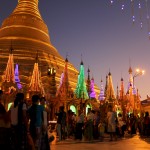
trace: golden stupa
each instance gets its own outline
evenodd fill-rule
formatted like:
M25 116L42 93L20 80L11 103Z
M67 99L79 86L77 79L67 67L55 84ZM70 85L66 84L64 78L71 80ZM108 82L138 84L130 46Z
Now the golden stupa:
M6 67L7 62L10 51L9 50L12 45L12 49L13 47L14 63L19 63L19 71L21 84L25 87L29 87L28 86L30 82L33 69L37 52L38 52L38 58L39 68L41 72L41 78L46 90L50 87L49 78L47 74L48 67L54 67L56 70L56 80L59 85L60 76L63 70L65 61L63 57L59 54L56 48L51 43L48 29L40 14L38 7L38 0L18 0L18 4L10 16L4 20L0 28L0 76L2 76ZM69 62L68 67L69 81L72 88L75 89L77 82L78 70ZM2 82L2 78L0 78L0 82Z

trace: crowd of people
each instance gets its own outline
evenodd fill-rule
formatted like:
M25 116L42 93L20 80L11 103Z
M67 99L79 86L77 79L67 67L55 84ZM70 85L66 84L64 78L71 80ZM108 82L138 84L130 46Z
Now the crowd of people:
M142 113L141 112L141 116L136 115L132 114L128 114L124 117L121 113L117 114L113 109L113 105L109 105L108 110L105 114L105 117L100 117L103 116L100 111L95 111L89 108L87 114L80 108L76 114L70 110L65 113L64 106L60 106L59 112L55 113L56 119L57 117L56 132L58 138L57 142L63 141L68 138L72 138L72 139L81 141L82 140L91 142L94 140L99 140L103 141L106 133L110 135L110 141L116 140L124 137L126 133L132 137L132 136L138 132L141 137L150 137L150 118L148 112ZM24 98L24 93L17 93L14 99L14 103L9 110L6 110L4 106L3 93L0 89L0 149L2 150L6 149L13 150L50 150L50 143L48 135L48 114L50 114L50 111L44 107L46 101L44 97L39 97L39 95L32 95L32 104L27 104Z
M14 103L8 111L7 112L3 104L3 92L4 91L0 90L0 149L3 150L7 149L12 150L50 150L50 146L48 138L47 127L47 122L48 122L47 118L48 114L48 110L45 109L44 104L45 99L43 97L39 97L39 95L33 95L32 98L32 104L30 105L27 104L24 98L24 94L22 93L17 93L15 98L14 99Z
M119 138L124 138L126 133L127 134L129 138L138 133L141 137L149 137L150 135L150 120L149 113L147 112L146 111L144 115L142 112L141 116L136 116L132 113L128 114L124 117L121 113L117 114L118 113L113 110L113 105L109 105L108 108L108 112L107 112L105 117L101 118L101 113L98 111L91 110L91 108L88 109L88 114L87 112L86 116L82 110L78 110L78 114L77 115L73 112L70 110L66 113L63 106L60 107L59 113L56 113L57 119L57 131L56 129L59 138L58 142L66 139L67 138L72 138L76 140L82 140L91 142L94 140L99 140L103 141L106 134L110 134L110 138L109 141L117 140Z

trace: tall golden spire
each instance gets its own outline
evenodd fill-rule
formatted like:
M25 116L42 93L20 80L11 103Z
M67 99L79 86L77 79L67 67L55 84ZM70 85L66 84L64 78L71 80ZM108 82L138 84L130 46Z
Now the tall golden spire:
M0 39L3 38L7 37L7 42L9 39L9 44L11 39L13 39L14 43L14 47L15 49L19 49L23 47L22 44L26 45L27 44L29 48L30 43L32 48L32 49L36 49L38 44L39 50L45 49L45 50L49 49L49 46L52 50L53 51L57 51L51 44L47 26L43 20L39 11L38 6L38 0L18 0L18 3L16 7L10 16L3 21L2 26L0 29ZM6 43L5 43L5 44L9 45ZM17 40L17 44L16 42ZM20 44L20 48L19 46Z
M18 4L16 8L13 13L16 14L23 14L23 13L27 14L32 15L41 19L41 16L38 9L38 0L18 0Z

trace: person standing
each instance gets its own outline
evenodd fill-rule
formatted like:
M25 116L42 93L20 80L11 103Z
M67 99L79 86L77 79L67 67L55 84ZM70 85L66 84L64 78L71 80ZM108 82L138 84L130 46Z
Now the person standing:
M29 126L29 130L31 135L34 142L34 143L36 150L40 150L41 146L42 129L43 121L43 113L44 109L43 105L39 105L40 97L37 95L33 95L32 98L32 106L27 110L29 117L30 121Z
M64 106L60 106L59 108L59 112L54 114L57 116L57 131L59 138L58 142L59 141L60 141L64 139L65 138L64 135L65 137L64 133L65 135L66 121L66 112L64 112Z
M93 135L94 139L98 139L99 137L98 126L100 122L100 115L98 111L95 111L94 116L94 123L93 128L94 126Z
M84 115L82 110L79 110L78 113L76 124L75 135L75 139L83 140L82 139L83 130L82 130L84 123Z
M150 135L149 131L150 133L150 121L149 112L147 111L145 112L144 121L144 136L148 136L147 137Z
M48 126L48 115L50 111L47 106L46 104L46 100L45 97L41 97L40 100L40 106L41 104L44 108L43 115L43 122L42 135L41 142L41 146L40 150L50 150L50 146L48 138L48 128L47 130Z
M107 117L108 127L107 125L108 132L110 135L110 141L114 140L113 139L114 136L115 140L117 140L116 131L116 122L117 116L116 112L113 111L113 109L112 105L109 105L108 108Z
M123 119L122 114L119 113L118 116L118 125L119 135L120 137L124 137L124 135L126 128L126 124L124 120Z
M0 149L3 150L7 149L12 150L11 148L11 144L10 137L11 136L10 133L11 133L10 130L11 128L10 123L10 119L8 113L8 111L7 113L3 105L0 103Z
M93 139L93 132L94 118L94 114L91 109L92 108L88 108L87 118L86 125L87 139L90 143Z
M24 101L24 94L22 93L17 93L15 98L13 107L10 110L11 126L14 138L13 139L15 150L27 150L28 148L27 136L28 122L26 111L27 111L27 106L25 102Z
M0 104L4 105L2 104L3 98L2 99L3 96L3 92L4 91L0 90Z

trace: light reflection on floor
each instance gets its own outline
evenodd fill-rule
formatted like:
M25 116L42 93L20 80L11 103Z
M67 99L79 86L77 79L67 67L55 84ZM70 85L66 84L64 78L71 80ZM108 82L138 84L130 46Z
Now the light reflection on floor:
M121 140L110 142L107 141L109 140L102 142L91 143L79 142L75 143L75 141L69 141L71 142L65 141L61 141L63 142L56 143L56 145L51 145L51 150L101 150L99 149L104 150L149 150L150 148L150 138L145 140L139 138L139 136L135 136L131 138L128 138Z

